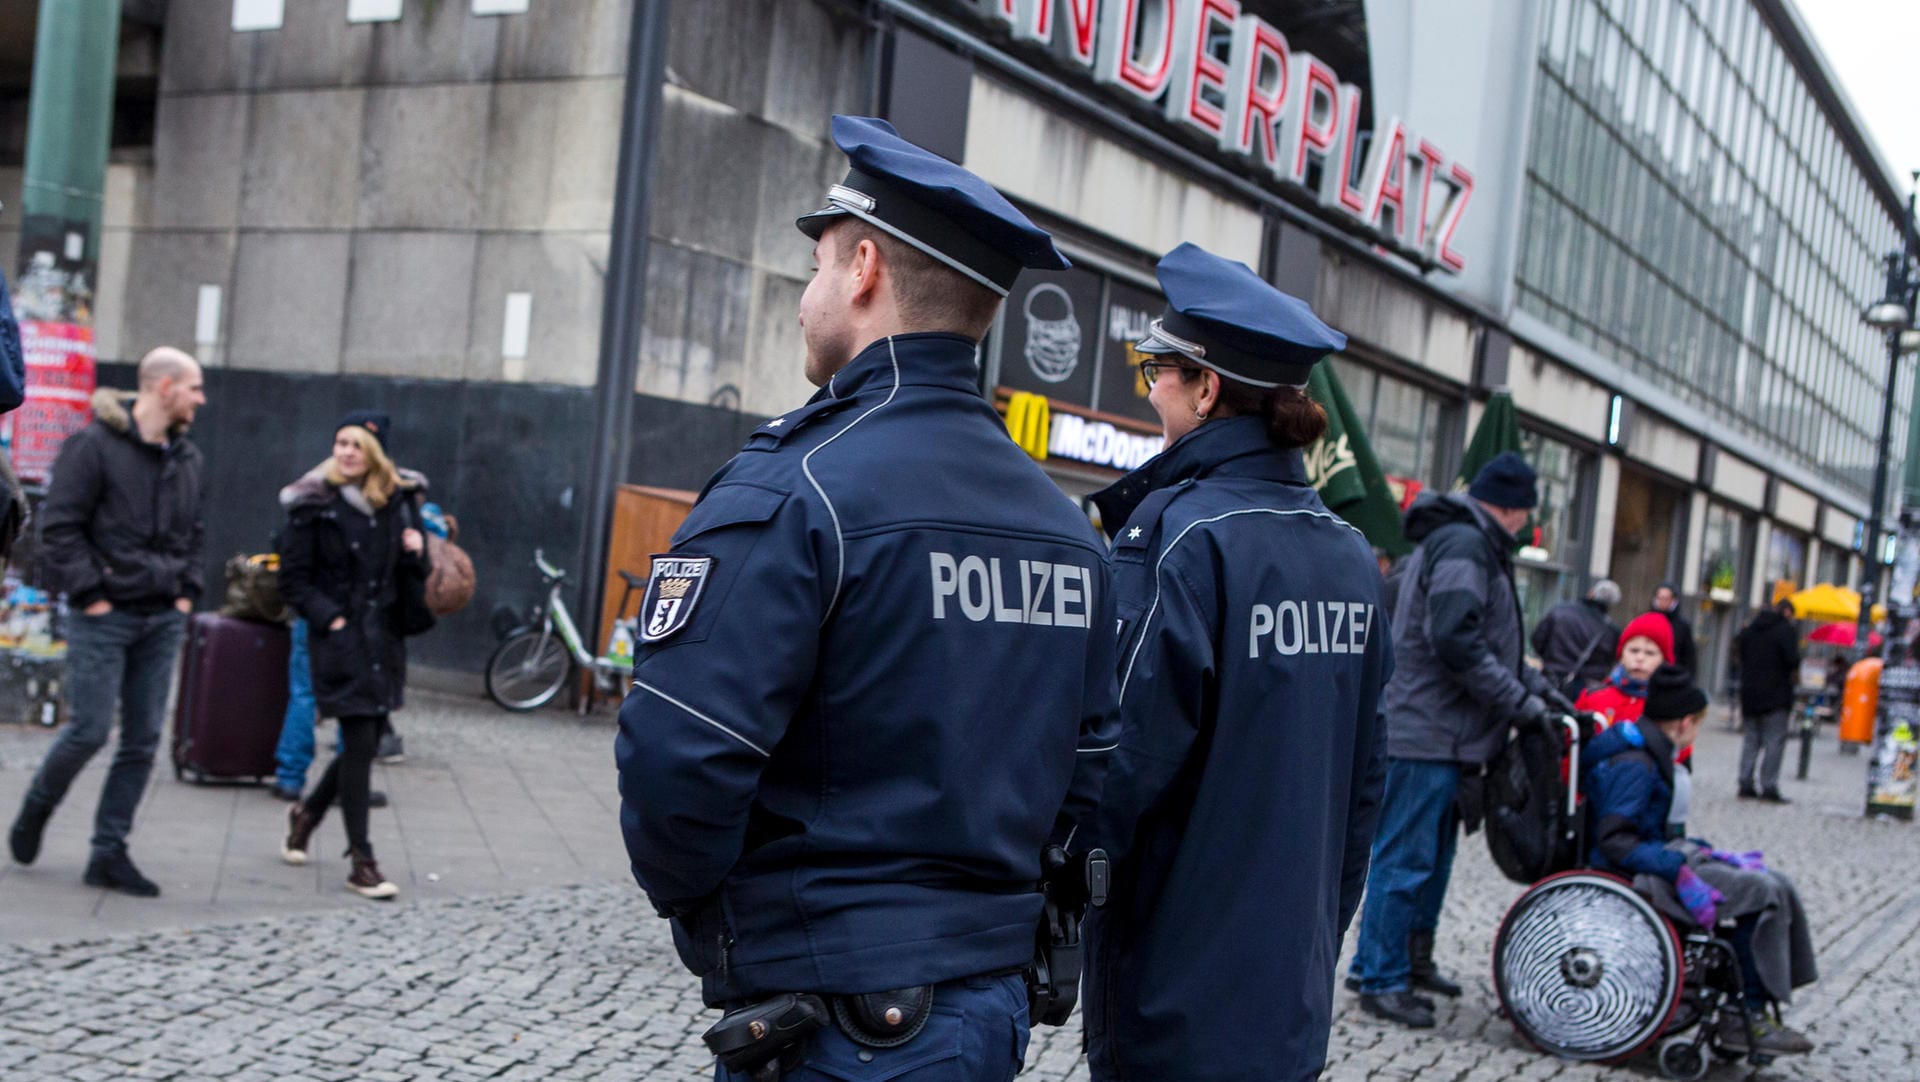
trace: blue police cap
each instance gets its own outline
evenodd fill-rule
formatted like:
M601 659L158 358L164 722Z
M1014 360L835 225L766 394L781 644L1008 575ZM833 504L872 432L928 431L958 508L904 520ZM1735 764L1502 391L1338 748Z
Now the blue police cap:
M835 115L832 119L833 142L848 156L851 168L844 181L829 188L825 207L795 220L802 232L817 240L832 221L846 214L859 218L922 251L1004 297L1023 267L1063 270L1071 264L1054 246L1050 237L983 180L967 170L903 139L888 122L875 118Z
M1243 264L1217 256L1185 242L1160 259L1155 272L1168 301L1165 311L1135 348L1143 353L1178 354L1230 378L1261 388L1307 384L1313 364L1346 345L1346 337L1320 320L1304 301L1275 289Z

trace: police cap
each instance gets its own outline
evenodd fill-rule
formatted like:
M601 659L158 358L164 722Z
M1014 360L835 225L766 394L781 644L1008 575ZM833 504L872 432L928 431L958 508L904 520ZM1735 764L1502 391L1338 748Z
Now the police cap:
M1004 297L1023 267L1062 270L1071 264L1054 246L1050 237L983 180L967 170L903 139L888 122L875 118L835 115L832 119L833 142L848 156L851 168L845 179L828 190L825 207L796 219L796 225L816 241L834 220L847 214L872 224Z
M1148 336L1134 346L1143 353L1180 355L1223 375L1257 387L1305 386L1314 363L1345 346L1346 337L1320 320L1304 301L1275 289L1243 264L1217 256L1185 242L1160 259L1155 272L1168 303L1161 317L1153 321Z

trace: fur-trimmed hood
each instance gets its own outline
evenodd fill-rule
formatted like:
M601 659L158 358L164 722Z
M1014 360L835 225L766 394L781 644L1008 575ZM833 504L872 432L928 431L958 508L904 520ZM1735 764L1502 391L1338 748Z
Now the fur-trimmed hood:
M90 399L95 419L121 435L138 439L131 412L137 393L113 388L97 388ZM186 432L190 426L186 424L176 424L169 429L169 438L177 438Z
M330 502L336 490L326 479L330 459L320 463L279 492L279 501L284 511L301 506L319 506ZM428 489L428 479L420 472L402 467L396 467L400 483L396 495L422 493ZM356 485L337 490L351 495L345 497L359 509L366 514L372 515L371 506L360 506L365 502Z

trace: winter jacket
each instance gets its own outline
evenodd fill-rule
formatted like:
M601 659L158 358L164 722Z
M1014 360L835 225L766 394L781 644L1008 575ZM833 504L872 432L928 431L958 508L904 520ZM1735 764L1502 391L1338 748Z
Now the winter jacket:
M778 992L867 993L1018 969L1031 959L1041 906L1040 857L1065 805L1090 809L1112 745L1113 611L1102 544L1082 511L1008 438L1004 423L978 392L975 343L948 333L896 334L865 347L803 407L764 423L711 481L673 539L671 556L656 557L642 607L632 686L621 709L616 749L624 840L634 876L672 925L676 947L712 1006L756 1000Z
M133 394L101 389L92 398L95 420L66 439L57 457L38 518L46 578L52 590L67 592L70 604L79 609L104 598L119 607L159 610L179 598L197 599L202 593L201 551L204 533L201 453L177 428L164 446L143 441L130 413Z
M279 541L279 583L283 599L309 624L309 652L314 692L320 714L327 717L385 715L402 706L407 658L398 618L402 568L426 574L426 556L405 553L401 531L418 527L416 501L426 488L425 478L412 471L401 470L401 486L379 510L372 509L358 488L329 485L322 465L283 489L279 500L289 516ZM335 618L345 616L348 622L337 631L330 628Z
M1658 726L1625 721L1602 732L1587 745L1581 765L1588 820L1591 866L1630 877L1646 873L1672 882L1685 862L1681 853L1666 846L1669 816L1674 792L1674 748Z
M1597 712L1605 716L1609 725L1638 720L1644 710L1646 700L1644 695L1634 695L1611 683L1592 688L1580 695L1575 704L1576 710Z
M1743 713L1756 716L1790 708L1793 704L1801 656L1798 634L1792 622L1770 607L1759 612L1738 635L1736 641L1740 665L1740 699Z
M1697 648L1691 624L1681 613L1677 602L1675 610L1660 613L1667 618L1673 630L1674 650L1673 663L1699 678Z
M1543 615L1533 630L1530 640L1547 678L1559 687L1574 681L1576 691L1592 688L1604 683L1613 666L1621 630L1609 620L1604 607L1588 598L1561 602Z
M1384 779L1379 703L1393 655L1380 607L1381 578L1370 548L1357 530L1328 512L1306 479L1300 452L1276 450L1257 417L1210 421L1095 498L1115 542L1112 563L1120 631L1120 734L1098 813L1075 837L1075 847L1105 847L1114 863L1108 904L1089 913L1085 1025L1095 1077L1117 1079L1281 1080L1317 1078L1324 1065L1336 956L1362 892Z
M1478 765L1488 762L1503 741L1506 725L1519 721L1529 695L1540 690L1545 681L1523 663L1523 624L1513 579L1512 539L1479 504L1463 494L1419 498L1406 515L1406 534L1420 545L1408 559L1391 624L1396 663L1384 697L1390 758Z

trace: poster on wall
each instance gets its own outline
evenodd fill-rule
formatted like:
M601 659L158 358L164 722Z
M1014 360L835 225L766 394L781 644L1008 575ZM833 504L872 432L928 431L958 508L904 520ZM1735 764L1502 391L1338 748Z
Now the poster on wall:
M1094 384L1095 358L1099 341L1096 328L1101 298L1101 276L1078 268L1061 271L1023 271L1006 300L1000 384L1072 404L1090 401Z
M91 416L90 400L96 385L96 355L92 328L75 324L26 319L19 322L27 377L25 402L6 418L8 443L14 469L23 482L44 484L63 440L87 424Z
M1152 320L1160 315L1166 304L1160 295L1114 280L1110 285L1108 301L1102 324L1099 394L1093 406L1100 411L1158 424L1158 419L1147 399L1147 388L1137 368L1140 356L1131 346L1146 337Z

